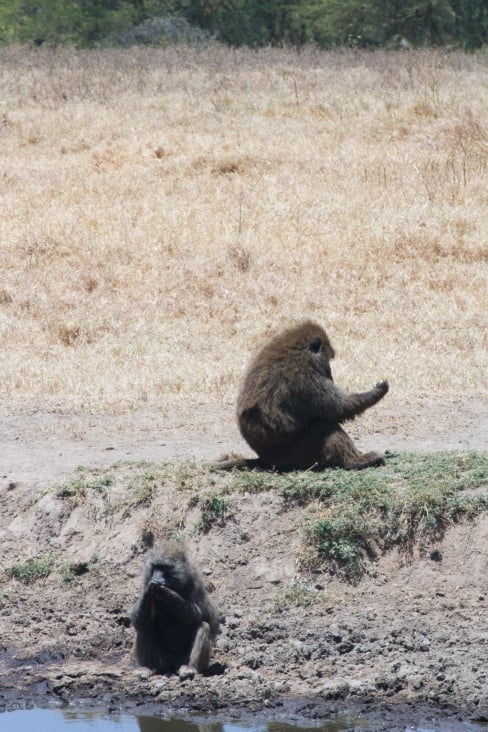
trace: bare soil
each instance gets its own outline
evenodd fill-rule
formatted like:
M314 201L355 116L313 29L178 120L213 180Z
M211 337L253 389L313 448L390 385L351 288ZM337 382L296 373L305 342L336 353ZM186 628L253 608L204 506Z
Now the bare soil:
M228 450L248 452L238 436L231 406L219 409L203 404L171 411L177 418L142 412L111 416L81 413L2 414L0 433L0 562L4 569L27 557L53 551L71 566L86 567L74 583L63 584L58 573L27 586L3 572L0 578L0 709L70 703L77 708L131 709L175 716L211 713L213 719L249 718L255 715L308 723L348 712L362 720L369 730L402 730L429 720L429 730L470 730L470 722L488 722L488 516L450 529L441 542L409 558L391 552L380 559L375 572L353 587L330 575L301 575L297 569L301 508L287 509L275 492L236 495L232 520L201 535L193 531L197 518L194 501L199 485L179 493L164 486L150 506L139 506L115 520L87 504L65 501L52 488L79 466L107 466L121 460L178 461L193 459L208 461ZM226 620L218 640L210 674L190 680L159 676L135 666L131 652L134 635L128 618L139 589L144 556L140 543L141 528L156 515L161 526L177 513L192 553L207 577ZM349 429L361 447L396 451L485 450L488 431L488 402L442 404L424 411L419 404L406 405L402 413L385 411L380 425L361 419ZM283 600L285 589L297 578L322 591L325 600L306 606L291 605ZM363 730L361 720L344 728Z

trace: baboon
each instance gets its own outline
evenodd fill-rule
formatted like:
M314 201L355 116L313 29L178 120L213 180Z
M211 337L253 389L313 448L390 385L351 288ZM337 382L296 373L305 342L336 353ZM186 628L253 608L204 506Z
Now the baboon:
M330 466L348 469L360 469L386 464L383 455L377 452L360 453L347 433L342 429L341 424L354 418L382 399L389 389L388 381L379 382L369 391L349 394L334 384L330 363L336 354L324 329L308 319L274 336L256 355L245 374L237 403L237 419L242 436L258 455L257 459L225 456L214 464L218 468L248 467L271 468L279 470L310 469L320 470Z
M220 616L205 587L198 571L190 562L181 543L169 540L150 552L145 567L142 594L132 612L131 621L137 633L135 644L135 656L140 664L161 673L178 672L181 677L189 677L208 669L212 647L220 625Z

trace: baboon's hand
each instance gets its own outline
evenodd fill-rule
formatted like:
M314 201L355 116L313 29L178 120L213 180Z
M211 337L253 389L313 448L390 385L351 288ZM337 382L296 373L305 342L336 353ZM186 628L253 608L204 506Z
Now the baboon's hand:
M153 592L157 593L160 602L167 604L173 604L177 602L181 601L179 594L169 588L165 585L161 583L150 583L150 586Z
M147 587L146 593L150 594L151 595L156 595L163 586L160 582L154 581L150 581Z
M376 384L375 388L383 394L387 393L389 389L389 385L388 381L384 380L385 381L379 382Z

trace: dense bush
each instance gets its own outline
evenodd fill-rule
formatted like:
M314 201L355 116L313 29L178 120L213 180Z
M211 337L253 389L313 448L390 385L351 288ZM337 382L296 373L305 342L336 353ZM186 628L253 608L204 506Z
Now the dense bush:
M106 40L109 45L124 47L134 45L164 46L168 43L184 42L190 45L207 41L211 39L211 33L189 23L185 18L176 16L168 16L166 17L150 17L140 23L122 31L111 33Z
M337 45L362 46L393 45L414 46L454 44L464 48L479 48L488 40L488 6L485 0L272 0L265 2L257 0L85 0L81 3L73 3L66 0L4 0L0 8L0 43L25 42L90 46L102 43L163 43L167 41L200 40L202 31L232 45L292 45L298 47L309 41L327 47Z

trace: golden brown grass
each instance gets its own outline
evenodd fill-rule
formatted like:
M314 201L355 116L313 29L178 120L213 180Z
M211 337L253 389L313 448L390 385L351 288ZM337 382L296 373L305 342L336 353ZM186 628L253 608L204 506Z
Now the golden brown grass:
M338 352L335 376L344 386L365 388L380 378L390 378L393 399L420 399L432 392L437 400L487 395L488 271L488 87L486 83L488 57L428 52L376 53L267 50L257 52L216 47L201 51L182 48L95 51L0 49L0 144L1 148L0 263L1 400L10 407L120 410L145 403L161 411L180 401L232 401L249 353L267 332L292 319L310 316L325 324Z

